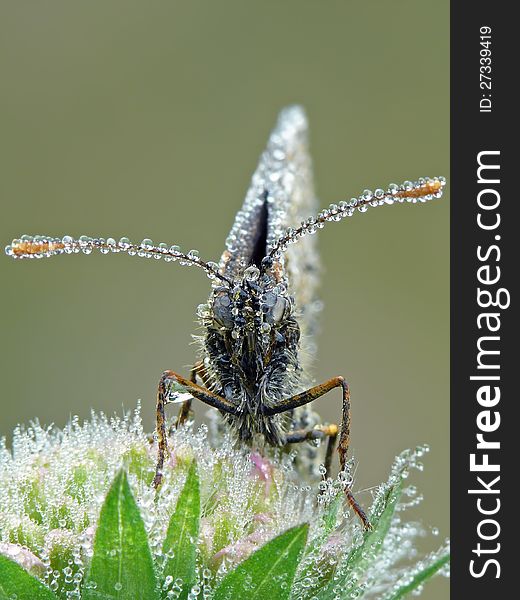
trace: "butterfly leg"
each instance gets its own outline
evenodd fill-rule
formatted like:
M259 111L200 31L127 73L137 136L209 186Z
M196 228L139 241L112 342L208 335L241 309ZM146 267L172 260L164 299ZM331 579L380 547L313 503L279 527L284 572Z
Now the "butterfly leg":
M192 399L190 398L182 403L181 408L178 415L175 427L177 428L185 422L186 422L192 413L191 407L192 403ZM203 362L199 361L195 363L190 372L190 382L195 383L197 382L197 375L200 374L203 367ZM202 374L200 378L204 381Z
M194 397L208 405L224 412L236 414L236 407L226 399L206 389L170 370L166 370L163 374L158 384L156 410L156 432L158 444L158 456L156 466L156 471L153 483L154 488L158 488L162 480L164 463L168 450L165 420L165 407L169 402L172 385L178 384Z
M342 418L339 435L338 450L341 470L345 470L348 449L350 441L350 411L351 407L349 386L342 376L332 378L321 384L313 387L305 391L290 398L284 400L277 405L266 409L266 414L269 415L279 414L305 405L319 398L333 389L340 387L342 391ZM349 503L362 522L365 529L371 528L368 518L360 505L355 498L350 488L345 488L345 494Z
M318 439L327 439L327 447L325 457L325 463L326 477L328 477L330 473L333 453L338 433L338 426L334 424L322 426L317 426L311 429L304 429L292 431L285 437L285 444L299 443L304 441Z
M165 457L168 452L165 418L165 413L164 409L167 402L167 395L165 379L165 375L164 373L158 385L156 407L156 433L158 445L158 456L156 466L155 475L153 481L153 487L157 490L162 480L162 474Z

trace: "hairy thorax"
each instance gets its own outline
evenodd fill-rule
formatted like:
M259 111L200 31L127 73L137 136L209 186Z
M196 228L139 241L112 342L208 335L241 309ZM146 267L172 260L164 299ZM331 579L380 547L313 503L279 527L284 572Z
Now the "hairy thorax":
M273 331L268 343L253 331L237 341L229 334L210 330L205 337L203 351L205 360L203 378L208 387L234 404L237 408L236 414L226 414L225 418L234 429L241 440L249 442L263 438L267 444L282 445L286 426L287 416L272 416L265 414L266 410L277 405L286 398L290 397L298 389L302 374L298 359L299 329L296 320L288 319L280 329Z

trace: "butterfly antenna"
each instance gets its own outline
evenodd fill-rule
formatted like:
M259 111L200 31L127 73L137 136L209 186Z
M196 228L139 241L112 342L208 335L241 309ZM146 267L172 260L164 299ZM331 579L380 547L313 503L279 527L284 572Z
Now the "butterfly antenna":
M79 253L90 254L96 249L103 254L123 252L131 256L137 256L147 258L162 259L168 262L177 262L181 265L196 266L204 270L207 276L212 280L219 279L229 286L233 283L227 278L219 273L218 265L213 262L207 262L200 260L197 250L191 250L187 253L181 252L179 246L174 245L170 246L164 243L154 245L150 239L145 239L139 244L133 244L128 238L124 237L117 242L112 238L94 238L83 236L77 239L67 236L60 238L55 238L47 236L32 236L24 235L19 239L15 239L5 250L6 254L16 259L39 258L46 258L61 254L75 254Z
M422 203L441 197L446 181L442 176L433 178L421 178L414 182L406 181L401 185L391 184L386 190L378 189L373 192L366 189L358 198L353 198L349 201L342 201L337 204L331 204L328 208L321 211L316 217L312 217L302 222L298 228L287 228L284 233L280 236L268 254L266 264L281 256L287 249L290 244L294 244L307 235L313 234L319 229L323 228L326 223L332 221L340 221L346 217L351 217L356 211L366 212L368 208L397 203Z

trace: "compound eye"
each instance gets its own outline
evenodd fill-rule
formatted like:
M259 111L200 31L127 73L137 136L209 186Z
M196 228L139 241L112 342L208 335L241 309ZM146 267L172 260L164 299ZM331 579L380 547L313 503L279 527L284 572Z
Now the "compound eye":
M270 293L266 295L266 301L265 305L267 309L265 313L267 321L273 324L278 324L286 317L289 311L289 303L286 298Z
M213 316L218 325L227 329L231 329L234 325L233 316L231 312L231 298L227 292L221 292L216 294L213 300Z

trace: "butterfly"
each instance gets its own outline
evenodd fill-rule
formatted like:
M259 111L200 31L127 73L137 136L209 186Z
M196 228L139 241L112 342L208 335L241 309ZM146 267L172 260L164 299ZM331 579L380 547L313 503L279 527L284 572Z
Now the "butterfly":
M203 261L195 249L184 253L177 245L155 244L148 238L136 245L126 237L117 241L113 238L24 236L8 245L5 252L14 259L43 258L63 254L120 253L196 267L212 281L208 301L198 306L197 315L203 334L198 337L199 355L188 378L168 369L163 373L158 384L156 410L157 464L153 486L160 487L168 447L165 408L169 403L182 402L175 426L180 427L191 417L193 398L216 409L242 442L256 447L266 445L281 447L310 440L326 440L325 471L329 471L336 442L341 469L345 470L350 437L351 411L350 388L342 376L333 377L318 385L310 385L303 347L308 346L314 332L320 303L317 299L319 279L319 263L314 234L331 222L338 222L374 207L399 203L421 203L442 197L445 181L443 177L424 178L363 193L349 200L343 200L317 212L308 145L308 126L303 108L292 106L283 110L263 152L242 206L236 216L219 262ZM341 405L341 425L320 423L309 408L310 403L336 388ZM371 524L348 485L345 491L346 499L367 529Z

